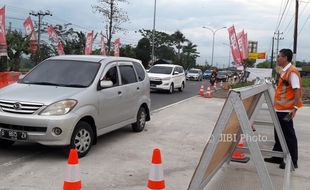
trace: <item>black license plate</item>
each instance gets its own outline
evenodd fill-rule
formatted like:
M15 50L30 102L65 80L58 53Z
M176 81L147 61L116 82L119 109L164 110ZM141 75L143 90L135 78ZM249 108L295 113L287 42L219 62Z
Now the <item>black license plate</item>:
M26 141L28 138L28 136L26 132L20 131L16 131L8 129L0 129L0 137L7 138L5 139L17 140Z

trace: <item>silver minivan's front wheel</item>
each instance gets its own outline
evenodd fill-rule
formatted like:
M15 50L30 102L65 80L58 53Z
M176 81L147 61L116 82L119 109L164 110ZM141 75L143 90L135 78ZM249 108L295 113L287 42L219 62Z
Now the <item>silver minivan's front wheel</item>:
M137 114L137 120L136 122L132 124L132 128L134 132L140 132L144 130L146 123L147 115L146 111L144 107L140 107L140 108Z
M170 86L168 93L171 94L174 92L174 86L173 82Z
M178 90L180 91L178 92L183 92L185 86L183 81L181 85L181 86Z
M71 142L70 147L72 148L76 148L78 152L79 157L84 157L89 151L90 150L94 140L94 136L93 131L89 123L88 123L84 121L80 121L76 126L73 133L71 138Z

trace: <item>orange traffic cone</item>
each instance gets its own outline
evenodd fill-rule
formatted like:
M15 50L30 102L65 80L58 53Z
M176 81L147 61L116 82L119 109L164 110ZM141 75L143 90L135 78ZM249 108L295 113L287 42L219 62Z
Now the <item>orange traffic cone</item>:
M232 155L231 161L236 162L246 163L251 159L248 157L246 157L244 153L238 151L234 151ZM241 138L237 146L238 148L242 148L244 147L244 143L242 138Z
M161 157L160 149L157 148L153 150L152 163L150 170L149 177L148 181L147 186L149 190L164 190L165 188L165 180L164 180L162 164Z
M201 87L199 91L199 93L202 97L204 94L204 86L205 85L201 84Z
M211 90L209 85L207 88L207 91L205 95L206 98L211 98Z
M67 164L66 174L63 187L63 190L80 190L82 189L82 185L81 181L79 168L78 153L76 149L71 149L70 152L68 160L68 166Z
M215 92L217 89L217 85L215 80L214 85L214 87L213 85Z

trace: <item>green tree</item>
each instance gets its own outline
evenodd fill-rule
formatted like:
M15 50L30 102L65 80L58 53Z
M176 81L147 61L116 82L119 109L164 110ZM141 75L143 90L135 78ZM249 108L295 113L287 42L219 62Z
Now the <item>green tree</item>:
M62 39L63 39L62 42L65 54L84 54L84 50L86 41L86 37L85 33L84 33L80 31L72 31L72 33L71 34L67 36L63 36Z
M156 31L155 30L154 47L155 51L154 53L156 57L159 55L159 49L161 46L172 47L173 43L172 36L164 32ZM152 41L152 37L153 35L152 30L150 30L140 29L139 31L143 37L147 39L151 42ZM151 44L151 49L153 45L154 44Z
M143 66L146 68L148 67L148 64L151 59L151 47L149 39L145 38L141 38L143 39L140 39L136 48L135 49L136 58L142 61Z
M184 68L188 69L192 67L195 67L196 63L196 58L199 57L199 53L200 54L197 50L197 45L196 45L191 42L189 40L187 45L183 47L183 59L182 64Z
M11 71L19 71L20 67L20 63L21 55L24 54L29 54L29 43L30 37L31 35L24 37L21 32L18 32L17 30L9 32L7 35L6 34L8 49L7 49L9 60L9 66Z
M107 42L108 54L110 54L111 50L111 44L112 46L111 40L115 32L125 30L120 25L126 22L130 20L129 19L126 12L122 10L119 6L119 3L128 3L128 1L126 0L98 0L98 4L91 7L104 18L104 23L108 23L106 27L107 35L106 33L107 38Z
M263 61L265 62L262 62L256 65L257 68L270 68L271 67L270 62L269 62Z
M1 56L0 59L0 72L4 72L8 70L8 61L7 56Z
M174 61L176 55L175 51L173 47L165 46L167 45L164 45L160 46L157 50L157 57L161 59L171 60Z
M244 68L249 67L253 68L255 64L256 60L254 59L247 59L243 60L244 62L243 61L244 67Z
M120 55L124 57L136 58L135 48L130 45L124 45L126 46L121 46L120 49Z
M177 52L178 57L178 61L180 61L180 50L182 49L182 45L180 45L186 41L186 40L185 36L178 30L173 34L171 35L172 39L175 43L175 45L178 51Z
M301 67L307 65L309 65L310 63L308 63L304 60L302 61L296 61L296 67Z
M40 49L39 53L38 50L35 54L31 54L30 58L30 62L32 62L28 65L31 65L31 69L33 67L42 61L52 56L56 55L55 49L49 44L43 41L42 40L40 45Z

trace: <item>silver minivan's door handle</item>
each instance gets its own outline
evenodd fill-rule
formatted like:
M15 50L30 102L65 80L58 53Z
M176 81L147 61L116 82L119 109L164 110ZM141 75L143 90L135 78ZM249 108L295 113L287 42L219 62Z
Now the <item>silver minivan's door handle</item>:
M118 91L118 95L121 95L123 93L120 91Z
M137 90L140 90L140 87L137 87Z

